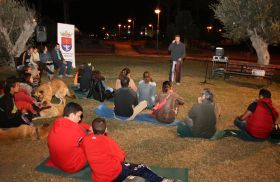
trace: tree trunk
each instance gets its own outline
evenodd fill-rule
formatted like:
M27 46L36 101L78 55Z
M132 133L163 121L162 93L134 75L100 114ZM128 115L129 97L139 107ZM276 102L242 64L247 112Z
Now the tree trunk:
M259 35L255 34L254 34L250 36L250 39L252 43L252 45L256 51L258 60L258 63L262 65L269 65L270 57L270 55L268 49L268 45Z
M15 43L12 43L6 27L0 27L0 32L2 33L4 42L6 46L6 49L9 55L9 59L7 63L10 67L11 66L14 70L16 65L15 66L14 59L15 57L19 57L21 53L25 50L26 44L26 43L28 40L32 35L37 24L36 22L32 22L27 20L23 24L23 28L20 30L21 32Z

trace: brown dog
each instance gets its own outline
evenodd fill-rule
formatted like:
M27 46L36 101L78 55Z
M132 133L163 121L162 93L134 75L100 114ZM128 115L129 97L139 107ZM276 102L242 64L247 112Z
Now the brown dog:
M49 124L44 124L44 125L36 127L27 125L20 125L19 127L11 128L0 128L0 140L9 140L24 139L29 138L34 140L37 139L43 140L47 138L49 130Z
M38 117L33 118L33 120L35 120L47 118L51 118L61 116L63 115L63 112L65 104L53 104L51 103L50 105L51 107L47 109L45 109L41 111L40 112L40 116Z
M75 98L75 95L71 92L69 90L67 86L62 80L55 79L43 84L42 84L37 88L35 89L34 96L38 97L42 103L45 103L46 105L50 105L53 95L60 99L60 104L65 104L66 102L66 101L65 97L68 96L72 98Z

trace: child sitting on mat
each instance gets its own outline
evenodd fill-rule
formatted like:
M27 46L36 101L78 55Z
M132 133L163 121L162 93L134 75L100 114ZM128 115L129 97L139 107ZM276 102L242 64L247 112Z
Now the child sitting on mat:
M69 102L65 107L63 113L63 117L57 118L51 128L49 132L48 139L48 145L50 156L50 160L45 164L49 166L58 168L64 171L69 173L73 173L77 172L86 166L87 162L86 157L80 145L81 140L82 141L83 137L87 135L87 133L92 131L90 125L85 123L81 123L82 116L83 112L83 108L78 104L73 102Z
M139 176L144 178L151 182L159 182L163 181L166 182L170 182L174 180L172 180L160 177L143 164L134 164L125 162L125 153L113 139L107 135L106 121L102 118L95 118L92 123L93 133L85 136L81 144L89 163L92 173L92 180L96 182L114 181L119 182L125 180L129 176Z

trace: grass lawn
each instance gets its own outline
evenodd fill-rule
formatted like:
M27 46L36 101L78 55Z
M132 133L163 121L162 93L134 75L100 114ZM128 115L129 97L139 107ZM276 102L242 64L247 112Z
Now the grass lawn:
M159 126L147 123L125 122L108 120L109 133L120 145L127 153L127 161L138 163L144 163L148 165L156 165L164 167L183 167L189 169L189 181L280 181L280 146L266 142L245 142L235 138L225 138L221 140L211 141L203 139L194 139L180 138L176 136L176 127ZM215 95L215 99L221 108L221 116L218 120L217 126L218 130L234 128L232 122L236 116L244 112L250 102L257 98L259 88L267 83L264 80L235 77L226 82L221 78L208 80L209 84L200 84L204 79L205 66L204 62L194 61L187 61L183 63L182 82L180 86L174 86L175 91L185 99L185 105L180 108L178 119L184 118L191 107L196 102L201 90L206 87L211 88ZM48 150L46 141L18 140L20 141L6 141L1 143L0 152L0 181L72 181L69 179L34 172L33 168L48 156ZM116 78L122 68L127 67L131 68L133 80L137 83L142 77L142 73L147 70L151 72L154 80L158 84L157 88L160 92L162 82L168 79L169 65L168 58L129 57L113 56L102 56L90 57L77 57L77 64L84 62L93 62L95 69L100 70L106 78L108 85L114 87ZM85 117L84 122L90 123L95 116L93 109L99 105L97 101L78 99L75 100L67 99L69 101L74 101L81 104L84 109ZM268 87L272 93L273 103L280 110L280 84L274 83ZM35 124L52 123L54 119L46 119L48 120L35 121ZM2 78L12 73L1 70L0 75ZM72 83L72 79L63 78L68 84ZM113 103L107 103L111 108Z

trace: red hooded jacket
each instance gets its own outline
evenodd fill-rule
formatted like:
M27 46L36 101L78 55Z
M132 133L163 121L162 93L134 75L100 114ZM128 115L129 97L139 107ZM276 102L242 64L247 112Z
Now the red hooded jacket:
M59 168L64 171L69 173L73 173L78 171L85 166L87 162L86 157L80 145L81 140L87 135L87 131L91 126L87 124L79 124L72 121L66 118L57 118L51 128L49 132L48 139L48 145L50 156L50 160L45 164L50 166Z
M264 139L268 138L270 136L273 126L273 118L270 111L264 106L263 102L267 104L271 109L276 119L277 119L279 114L278 113L274 107L273 108L271 99L265 98L263 98L258 100L256 109L255 111L248 120L247 123L246 129L248 133L257 138Z
M100 135L90 134L85 137L82 142L82 147L84 150L89 164L92 171L92 180L96 182L110 182L117 178L120 173L121 173L122 169L122 163L125 159L125 153L112 138L109 137L104 135Z

